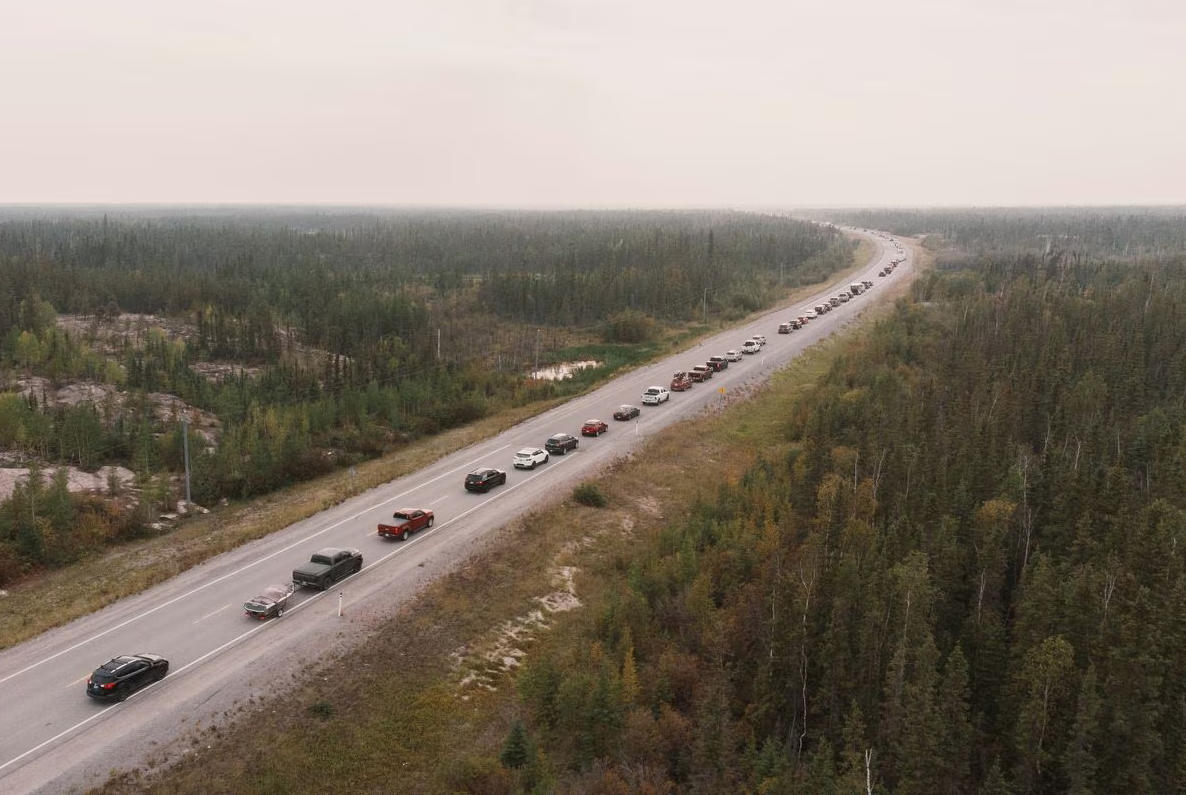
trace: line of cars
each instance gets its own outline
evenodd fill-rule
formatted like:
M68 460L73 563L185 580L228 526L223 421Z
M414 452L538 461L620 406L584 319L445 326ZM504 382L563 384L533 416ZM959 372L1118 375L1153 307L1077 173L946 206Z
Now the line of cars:
M283 617L299 587L308 586L323 590L362 570L362 553L355 548L325 548L313 554L309 562L294 570L290 583L267 586L243 605L245 615L255 621ZM94 699L123 701L136 690L164 679L169 669L169 661L156 653L116 656L94 670L87 680L85 693ZM672 391L686 391L695 383L702 383L745 356L758 353L766 343L765 335L757 334L744 341L740 349L729 349L722 355L712 355L702 364L676 373L669 387L649 386L640 398L642 405L658 405L668 401ZM395 511L390 522L377 524L377 536L407 541L415 532L433 527L435 519L434 511L424 508L403 508ZM574 435L561 432L548 437L542 448L525 448L516 452L512 460L514 468L531 470L549 461L551 454L563 455L578 448L580 442ZM778 333L789 333L844 302L872 287L872 282L865 281L851 284L848 290L779 325ZM506 471L491 467L482 467L466 474L464 485L467 491L485 492L507 482ZM609 431L609 424L599 419L591 419L582 424L581 435L596 438ZM641 408L631 404L622 404L612 414L614 421L629 421L641 417ZM877 275L886 276L901 262L900 258L893 261Z
M549 462L551 455L564 455L577 449L579 445L579 439L571 433L560 432L552 435L545 441L542 447L530 447L517 450L512 459L512 466L516 469L534 470L538 466ZM484 493L497 486L507 483L507 471L493 467L480 467L465 475L464 487L467 491ZM594 418L586 421L581 427L581 436L597 438L609 430L609 425L602 420ZM628 407L618 407L620 411Z
M867 280L850 283L847 289L842 291L807 310L801 315L795 316L779 324L777 333L788 334L805 326L812 320L820 317L872 288L874 282ZM882 276L886 275L901 260L894 260L887 268L878 274Z

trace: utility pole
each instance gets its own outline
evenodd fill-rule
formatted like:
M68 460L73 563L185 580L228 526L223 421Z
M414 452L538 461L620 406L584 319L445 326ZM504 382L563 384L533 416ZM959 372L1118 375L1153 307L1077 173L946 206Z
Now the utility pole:
M436 357L438 361L441 359L441 329L437 328L437 334Z
M191 504L191 485L190 464L188 440L188 414L183 411L183 443L185 466L186 504L186 511L188 514Z
M707 290L705 287L702 300L702 322L706 322L706 310Z

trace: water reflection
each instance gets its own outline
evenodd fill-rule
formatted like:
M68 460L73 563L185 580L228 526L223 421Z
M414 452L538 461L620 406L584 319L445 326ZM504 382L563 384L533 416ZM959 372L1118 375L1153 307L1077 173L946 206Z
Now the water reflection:
M561 380L572 377L576 371L599 366L599 362L592 360L585 361L566 362L532 372L529 377L540 380Z

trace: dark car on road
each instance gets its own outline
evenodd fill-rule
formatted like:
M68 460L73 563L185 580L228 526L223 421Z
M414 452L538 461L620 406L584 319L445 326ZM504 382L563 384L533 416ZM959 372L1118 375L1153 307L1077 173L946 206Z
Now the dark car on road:
M613 412L613 419L621 421L627 421L639 417L641 413L641 409L637 406L628 404L622 404Z
M562 455L577 448L579 441L575 436L567 433L557 433L547 439L544 446L546 451L550 453Z
M291 583L286 585L274 585L264 588L260 594L247 601L244 605L245 614L253 619L262 620L270 618L277 618L283 615L296 587Z
M488 492L492 487L506 483L506 473L502 470L491 468L482 468L469 473L465 480L465 489L469 491L482 492Z
M87 695L93 698L105 700L123 701L136 690L163 679L168 670L169 664L161 655L143 653L115 657L95 670L87 680L86 691Z

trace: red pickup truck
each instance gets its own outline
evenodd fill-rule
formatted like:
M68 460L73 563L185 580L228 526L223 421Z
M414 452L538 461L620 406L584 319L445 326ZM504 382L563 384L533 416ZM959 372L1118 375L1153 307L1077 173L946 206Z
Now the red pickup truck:
M382 537L397 537L403 540L407 540L411 534L425 528L433 527L434 519L434 514L432 510L426 509L409 509L396 510L393 515L393 520L391 524L379 523L377 530L378 535Z
M692 381L686 371L677 371L674 375L670 385L670 391L684 391L692 388Z

